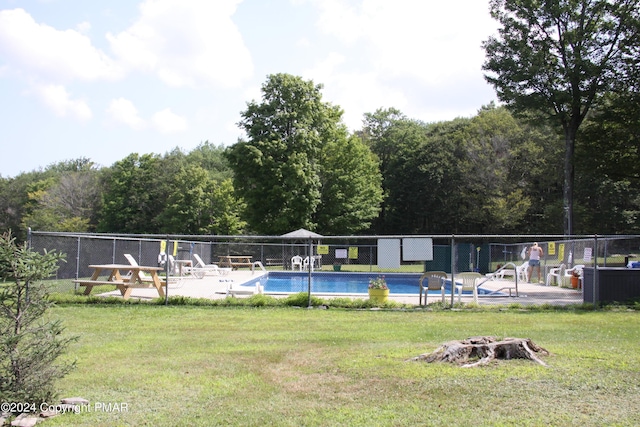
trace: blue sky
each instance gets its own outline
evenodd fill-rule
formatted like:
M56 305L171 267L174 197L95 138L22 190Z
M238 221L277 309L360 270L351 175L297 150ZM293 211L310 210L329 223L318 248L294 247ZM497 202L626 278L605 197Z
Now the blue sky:
M0 177L10 177L61 161L86 157L105 167L133 153L164 153L178 147L188 152L204 141L230 146L243 136L236 124L248 101L260 99L260 88L269 73L291 73L324 85L323 99L344 109L343 120L350 130L360 130L364 113L394 106L411 118L432 122L473 116L480 107L496 99L494 90L483 80L481 42L497 32L497 22L489 17L488 0L450 0L446 2L406 0L133 0L87 1L83 0L0 0Z

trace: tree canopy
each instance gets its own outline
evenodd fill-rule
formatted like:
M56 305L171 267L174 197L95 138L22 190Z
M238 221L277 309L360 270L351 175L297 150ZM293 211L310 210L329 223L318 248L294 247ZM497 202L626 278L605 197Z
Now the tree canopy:
M341 109L322 100L321 86L292 75L270 75L264 86L262 101L249 103L240 123L249 137L228 148L204 142L188 153L177 148L165 153L131 154L109 167L98 168L88 159L69 160L11 178L0 178L0 228L25 239L27 227L42 231L98 231L114 233L177 234L280 234L303 227L328 235L371 234L562 233L565 212L563 200L565 141L558 125L549 119L549 110L528 108L521 104L502 107L491 104L481 107L475 116L431 123L411 118L392 107L365 114L362 129L349 133L342 121ZM640 214L640 110L640 71L628 70L606 94L596 97L576 137L575 164L575 218L572 229L579 234L637 233Z
M341 123L342 111L337 107L322 101L321 86L289 74L275 74L268 77L262 88L262 102L251 101L241 116L240 127L247 133L248 140L238 142L227 150L227 156L235 174L234 185L236 191L246 204L246 218L251 229L259 233L280 234L300 228L353 232L368 227L368 222L375 217L380 199L375 189L366 193L370 198L360 199L362 210L348 210L345 204L354 202L343 195L353 195L353 190L339 191L368 182L373 188L379 181L379 173L369 166L373 160L370 156L361 157L362 148L357 147L357 141L349 141L346 127ZM329 163L337 159L336 152L343 156L356 155L364 167L355 162ZM366 174L366 179L361 181L361 174ZM327 194L327 188L332 190L333 194ZM352 221L357 216L360 223Z
M619 81L627 80L634 72L640 51L639 0L562 0L558 1L514 0L490 0L491 15L500 22L499 36L489 38L484 44L486 59L483 69L489 72L485 77L496 89L499 99L516 112L536 110L547 115L562 126L565 138L563 196L564 230L567 235L573 233L573 199L575 138L578 130L591 108L599 103L604 95L619 88Z

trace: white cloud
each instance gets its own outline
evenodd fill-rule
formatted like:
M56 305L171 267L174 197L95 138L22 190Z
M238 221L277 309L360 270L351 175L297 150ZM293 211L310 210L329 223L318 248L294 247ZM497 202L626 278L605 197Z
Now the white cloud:
M24 9L0 10L0 53L11 66L14 72L39 80L49 81L53 80L64 81L75 79L89 80L104 79L115 80L122 76L122 71L106 54L92 46L90 39L86 36L75 30L70 29L62 31L45 24L38 24Z
M262 95L262 89L261 85L255 84L257 85L250 85L246 86L242 92L242 96L247 102L254 101L260 102Z
M467 0L452 0L448 2L420 2L410 0L296 0L313 5L318 11L316 25L330 51L304 72L305 77L324 84L324 99L340 105L345 111L344 120L351 130L360 128L363 112L372 112L379 108L395 107L411 117L427 121L444 120L456 115L456 111L474 112L493 97L483 81L481 67L485 57L480 43L496 31L497 25L489 16L487 1Z
M411 0L363 0L358 7L342 0L310 0L319 8L320 14L317 23L321 31L336 37L345 44L363 43L363 49L376 55L369 55L373 68L387 77L399 77L405 75L420 79L428 84L439 84L453 76L478 75L484 56L480 43L495 31L497 24L489 17L487 3L478 1L418 2Z
M309 48L311 47L311 43L309 39L306 37L301 37L296 43L296 47L303 48Z
M241 0L146 0L140 7L141 18L125 31L115 34L106 34L112 49L121 60L132 68L147 72L153 72L168 85L176 87L206 87L213 86L236 87L252 75L253 66L250 54L244 43L241 35L231 18Z
M393 107L398 108L402 111L408 107L408 101L401 88L389 86L382 82L377 74L373 72L348 72L336 70L335 67L342 63L342 56L332 53L325 61L319 63L316 67L305 72L314 82L320 82L324 83L323 100L328 101L340 106L344 110L343 120L350 130L360 129L362 125L362 112L372 112L381 107Z
M41 85L33 88L44 104L54 111L57 116L64 117L70 116L83 121L91 119L92 115L90 108L84 100L72 99L66 89L60 85Z
M85 21L82 22L76 26L77 31L83 34L87 34L91 29L91 25L89 22Z
M166 108L158 112L153 115L152 121L157 130L163 133L167 133L183 131L187 129L187 123L186 119L172 112L170 108Z
M145 121L139 117L138 111L131 101L121 97L122 98L114 99L111 101L107 110L108 115L113 118L116 122L123 123L131 127L132 129L137 130L143 129L146 125Z

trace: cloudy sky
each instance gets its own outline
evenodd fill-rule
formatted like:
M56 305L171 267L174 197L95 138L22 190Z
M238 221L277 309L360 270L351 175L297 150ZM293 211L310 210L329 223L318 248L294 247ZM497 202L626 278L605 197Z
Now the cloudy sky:
M481 66L485 57L480 44L498 29L488 12L488 0L419 1L415 0L118 0L100 1L74 0L0 0L0 177L10 177L61 161L86 157L105 167L133 153L163 153L178 147L188 152L204 141L230 146L243 136L236 124L248 101L260 99L260 88L270 73L290 73L324 85L323 99L344 109L344 121L351 130L361 129L363 114L381 108L395 107L411 118L431 122L473 116L480 107L496 99L494 90L484 81Z

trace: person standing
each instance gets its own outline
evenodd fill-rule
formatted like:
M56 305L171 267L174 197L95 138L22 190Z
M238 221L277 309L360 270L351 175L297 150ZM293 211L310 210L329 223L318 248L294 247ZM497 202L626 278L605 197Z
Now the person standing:
M529 270L528 275L530 282L531 280L533 272L537 267L538 277L538 283L542 281L541 274L541 270L540 261L544 254L543 250L536 241L529 249L528 253L529 259Z

